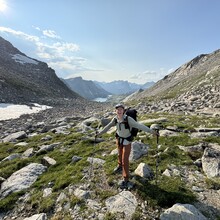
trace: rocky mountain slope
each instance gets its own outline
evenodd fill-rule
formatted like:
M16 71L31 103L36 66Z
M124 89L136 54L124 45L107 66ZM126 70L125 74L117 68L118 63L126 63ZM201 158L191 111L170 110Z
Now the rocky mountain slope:
M105 98L112 93L108 92L101 87L95 84L93 81L89 80L83 80L82 77L74 77L76 78L64 79L62 80L74 91L83 97L87 99L92 100L96 98Z
M187 108L194 110L199 110L207 108L212 109L219 108L220 104L220 50L217 50L212 53L200 55L183 65L172 73L168 75L161 80L157 82L154 86L131 97L130 100L139 100L141 99L156 100L160 101L160 105L164 102L163 108L167 110L167 107L172 108L173 105L179 106L183 110ZM168 105L172 103L172 107Z
M68 88L57 76L54 70L45 63L32 58L28 57L16 48L9 42L0 37L0 102L16 103L23 102L33 102L44 103L48 102L53 105L52 100L55 102L60 99L75 99L81 97Z

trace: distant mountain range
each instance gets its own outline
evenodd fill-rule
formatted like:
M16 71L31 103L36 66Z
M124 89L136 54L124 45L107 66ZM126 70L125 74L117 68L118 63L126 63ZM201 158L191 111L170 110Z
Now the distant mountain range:
M82 77L74 77L76 78L62 79L69 87L71 89L75 92L79 94L83 97L87 99L92 100L96 98L105 98L109 95L111 95L111 93L103 89L102 87L90 80L83 80Z
M121 80L117 81L107 82L101 82L89 80L85 80L81 77L74 77L76 78L62 79L74 92L75 92L79 94L83 97L87 99L92 100L98 98L105 98L112 94L117 95L128 95L140 89L144 89L148 88L154 84L154 82L149 82L145 84L142 85L134 83L129 83L131 82Z
M155 84L155 82L148 82L144 84L140 84L132 83L127 81L121 80L117 80L119 81L105 82L101 82L95 81L96 85L97 84L112 94L120 95L123 94L128 94L128 95L140 89L144 89L143 90L148 88Z

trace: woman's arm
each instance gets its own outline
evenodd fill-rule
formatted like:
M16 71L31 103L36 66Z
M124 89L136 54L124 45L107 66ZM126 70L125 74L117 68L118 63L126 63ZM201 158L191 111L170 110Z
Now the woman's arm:
M115 118L113 118L110 122L110 123L105 126L102 130L97 133L97 136L100 136L108 131L111 127L115 126Z
M133 127L146 132L153 134L155 133L154 130L150 129L149 127L137 122L138 121L135 121L132 117L128 116L128 123L131 129Z

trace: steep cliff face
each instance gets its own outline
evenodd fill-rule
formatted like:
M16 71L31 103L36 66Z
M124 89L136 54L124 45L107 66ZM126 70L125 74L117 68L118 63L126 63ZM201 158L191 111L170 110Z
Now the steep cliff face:
M71 99L80 98L80 96L68 88L57 76L54 70L45 63L32 58L28 57L23 53L16 48L9 42L0 37L0 102L9 102L13 103L24 102L40 102L52 99L68 98Z

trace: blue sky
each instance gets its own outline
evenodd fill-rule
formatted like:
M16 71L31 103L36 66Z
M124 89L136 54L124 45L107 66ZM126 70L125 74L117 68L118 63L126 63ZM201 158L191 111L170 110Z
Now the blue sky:
M109 82L115 80L126 80L137 83L144 83L148 81L157 81L198 55L212 52L220 48L220 0L214 0L38 0L34 1L26 0L0 0L0 35L28 56L46 62L54 69L59 77L66 78L81 76L85 79Z

